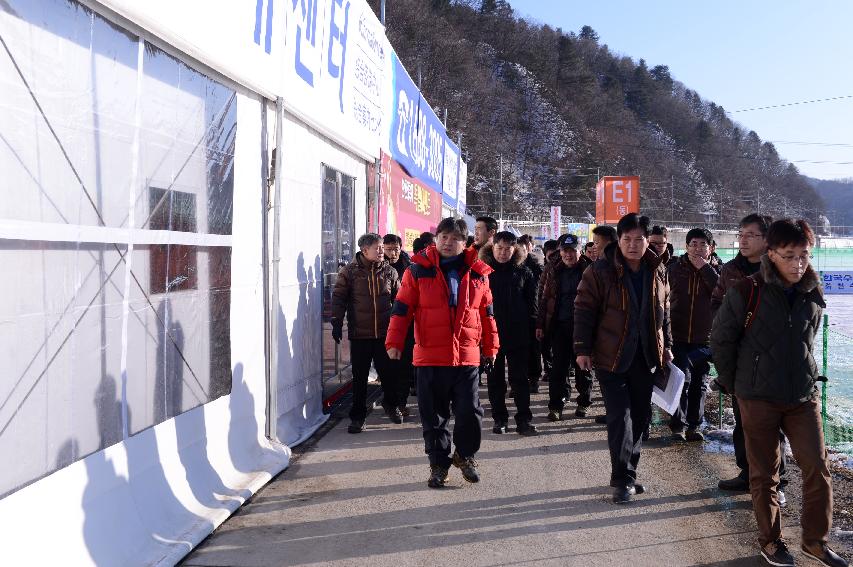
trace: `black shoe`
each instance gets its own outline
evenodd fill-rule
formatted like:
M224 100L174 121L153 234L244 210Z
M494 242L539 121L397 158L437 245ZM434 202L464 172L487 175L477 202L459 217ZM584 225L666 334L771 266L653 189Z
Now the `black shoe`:
M460 469L465 480L471 483L477 483L480 479L476 469L477 465L476 461L471 457L462 458L457 452L454 452L452 459L453 465Z
M530 393L533 394L538 394L539 392L539 386L538 382L534 383L530 383Z
M749 482L738 476L735 477L730 479L725 479L718 482L718 488L722 490L734 492L749 492Z
M353 434L361 433L364 429L364 420L359 420L353 419L347 429L348 433Z
M563 420L562 419L562 412L559 410L550 410L547 416L547 420L554 422Z
M613 502L616 504L626 504L631 502L633 495L631 488L622 486L616 488L613 494Z
M700 442L704 441L704 436L701 431L698 430L698 428L688 428L686 432L686 440L689 442Z
M825 544L824 543L820 543L815 546L807 547L804 543L801 548L803 552L806 556L816 560L825 565L832 567L846 567L850 564L838 555Z
M508 425L507 421L501 420L495 420L495 423L492 429L493 433L498 434L508 433Z
M577 408L575 411L575 416L581 418L582 418L586 417L588 409L588 406L580 405L579 404Z
M607 424L607 422L606 415L598 415L600 416L596 416L594 420L596 424Z
M795 562L794 557L790 553L786 544L781 538L760 549L761 554L770 565L781 567L795 567Z
M448 469L440 466L441 465L431 465L431 473L427 483L428 487L433 488L441 488L444 486L448 476Z
M632 484L628 489L632 496L636 495L645 494L645 489L644 485L638 483ZM618 488L622 487L622 483L615 481L611 481L610 486L614 488Z
M673 430L671 434L671 439L674 441L682 442L686 442L687 438L683 430Z
M407 406L404 405L399 407L400 415L404 418L410 417L410 411Z
M517 426L517 434L524 436L537 436L539 432L538 431L535 426L529 423L522 423Z
M388 417L393 423L398 424L403 424L403 416L399 408L394 407L389 409L386 413Z
M415 387L411 387L409 391L410 396L415 397L417 396L417 391Z

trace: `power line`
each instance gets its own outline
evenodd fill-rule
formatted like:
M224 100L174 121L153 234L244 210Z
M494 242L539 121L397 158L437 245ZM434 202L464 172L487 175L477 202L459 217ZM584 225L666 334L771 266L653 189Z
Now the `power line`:
M736 113L780 108L801 105L833 101L849 99L853 99L853 95L842 95L844 96L831 97L827 98L802 101L765 106L742 109L730 111L726 113Z

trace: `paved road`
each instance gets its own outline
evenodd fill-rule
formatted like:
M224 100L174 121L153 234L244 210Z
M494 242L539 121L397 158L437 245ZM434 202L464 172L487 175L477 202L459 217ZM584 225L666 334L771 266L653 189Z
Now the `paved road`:
M762 564L755 543L755 527L748 495L728 496L715 488L717 478L735 472L732 456L706 453L697 445L671 445L663 431L654 433L640 463L640 479L649 491L627 506L612 505L605 427L573 416L556 424L545 422L546 395L534 396L534 409L541 436L493 435L487 407L482 450L478 455L482 481L474 486L464 482L457 468L452 469L447 488L438 491L426 488L428 468L417 420L396 426L374 411L363 434L347 435L345 420L330 429L280 475L184 560L187 567L213 566L248 567L315 564L389 566L433 565L466 566L507 565L567 565L718 566L743 567ZM799 549L799 527L785 529L792 549ZM592 415L603 411L598 400Z

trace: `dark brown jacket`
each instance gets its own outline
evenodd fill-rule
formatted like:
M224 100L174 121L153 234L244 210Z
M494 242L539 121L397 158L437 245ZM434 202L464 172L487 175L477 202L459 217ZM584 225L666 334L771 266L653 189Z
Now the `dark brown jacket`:
M751 275L751 265L745 257L738 253L735 258L725 263L722 267L717 284L712 294L711 304L712 316L715 315L722 303L726 292L738 282Z
M595 368L615 373L620 365L624 344L628 334L630 311L630 291L626 288L624 277L626 268L621 252L616 244L611 244L604 250L604 257L598 260L584 272L575 302L574 343L576 355L591 356ZM665 266L670 257L667 252L660 256L648 249L642 260L652 273L651 298L649 328L640 331L654 334L656 347L655 352L646 352L646 359L656 361L659 366L663 367L665 350L671 349L672 341L669 317L670 309L668 274Z
M539 296L538 313L535 328L543 330L546 334L550 329L555 314L560 293L560 274L566 267L559 255L546 265L539 281ZM587 257L580 254L576 268L582 272L593 262Z
M674 341L695 344L709 344L713 317L711 310L711 295L717 284L719 276L710 263L697 270L690 261L687 253L668 265L669 273L672 333Z
M341 327L346 314L348 326L348 338L353 339L371 339L384 338L389 324L393 303L399 288L399 280L396 271L385 259L378 263L368 262L359 251L355 259L340 270L332 295L332 327Z

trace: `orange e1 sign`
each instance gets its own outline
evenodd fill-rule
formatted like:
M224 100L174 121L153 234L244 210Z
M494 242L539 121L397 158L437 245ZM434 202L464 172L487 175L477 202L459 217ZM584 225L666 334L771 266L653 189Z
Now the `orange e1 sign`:
M600 179L596 186L596 224L616 224L620 218L629 213L639 213L639 176L633 176L621 177L607 176Z

